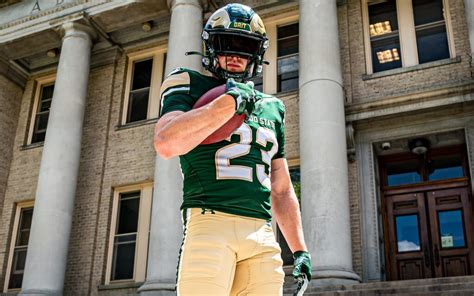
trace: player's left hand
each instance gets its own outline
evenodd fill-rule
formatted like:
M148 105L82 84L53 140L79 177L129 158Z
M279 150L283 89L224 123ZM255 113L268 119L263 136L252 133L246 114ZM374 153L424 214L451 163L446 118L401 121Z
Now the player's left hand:
M244 83L237 82L233 79L228 79L226 85L226 93L234 97L234 100L237 96L236 102L240 100L243 103L238 104L237 110L236 114L240 114L244 112L248 115L252 113L255 107L256 98L255 93L254 87L254 83L251 81Z
M308 280L309 281L310 281L312 276L311 265L311 256L309 252L305 251L298 251L293 254L294 262L294 268L292 274L295 279L297 279L303 275L304 274L305 274Z

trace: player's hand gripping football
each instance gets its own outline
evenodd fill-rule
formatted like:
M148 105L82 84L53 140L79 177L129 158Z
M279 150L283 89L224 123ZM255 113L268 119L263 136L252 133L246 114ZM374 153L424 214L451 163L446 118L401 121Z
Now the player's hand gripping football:
M311 279L312 275L311 268L311 257L309 253L305 251L298 251L293 254L294 262L294 268L292 274L297 282L296 292L295 290L294 296L302 296L307 288L308 284Z
M255 107L256 98L254 88L254 84L251 80L245 83L240 83L233 80L235 79L228 79L226 85L226 93L234 98L236 105L236 114L240 115L245 112L248 116L252 113Z

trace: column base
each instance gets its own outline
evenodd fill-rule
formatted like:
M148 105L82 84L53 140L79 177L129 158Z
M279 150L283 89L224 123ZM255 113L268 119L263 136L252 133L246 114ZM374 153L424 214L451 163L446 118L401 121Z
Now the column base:
M48 290L36 289L28 289L26 290L21 290L21 292L17 295L34 296L59 296L63 295L63 292L61 291Z
M149 280L148 280L138 289L138 293L142 296L144 295L147 296L172 296L176 295L176 284L174 283L165 283L157 281Z
M352 285L360 283L361 279L354 271L341 268L329 268L325 268L315 269L312 271L313 277L310 283L309 282L310 287L318 288L324 287L340 285Z

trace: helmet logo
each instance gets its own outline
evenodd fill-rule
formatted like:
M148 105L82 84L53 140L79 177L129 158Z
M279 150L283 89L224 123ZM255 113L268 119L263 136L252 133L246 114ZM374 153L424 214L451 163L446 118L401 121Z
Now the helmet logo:
M249 25L243 22L233 22L232 25L233 28L237 28L247 30L251 31L250 30Z
M250 23L251 29L254 32L258 33L262 35L266 35L266 31L263 22L259 16L255 14L252 18Z
M220 9L215 12L215 14L210 17L209 22L210 28L228 28L230 23L230 18L228 14L225 10L221 9Z

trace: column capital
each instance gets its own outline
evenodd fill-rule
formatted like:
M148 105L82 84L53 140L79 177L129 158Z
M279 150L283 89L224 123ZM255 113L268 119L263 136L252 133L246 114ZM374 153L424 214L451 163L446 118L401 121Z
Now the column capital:
M190 5L195 6L200 9L202 10L203 5L201 3L207 0L167 0L168 8L169 6L170 11L173 11L173 9L180 5Z
M59 26L57 30L61 37L62 38L73 37L73 36L77 37L88 38L91 42L95 41L98 37L98 35L94 28L88 25L78 21L69 21Z

